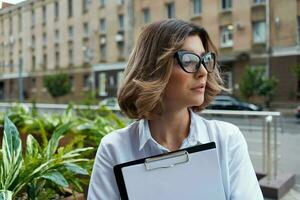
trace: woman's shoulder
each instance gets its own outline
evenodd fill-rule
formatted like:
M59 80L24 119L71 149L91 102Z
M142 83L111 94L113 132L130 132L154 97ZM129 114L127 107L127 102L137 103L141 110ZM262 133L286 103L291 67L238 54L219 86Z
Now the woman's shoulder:
M207 119L203 117L198 115L197 120L201 121L206 127L209 133L216 137L224 139L231 139L236 138L243 139L240 137L243 137L239 127L231 123L224 121L212 119Z

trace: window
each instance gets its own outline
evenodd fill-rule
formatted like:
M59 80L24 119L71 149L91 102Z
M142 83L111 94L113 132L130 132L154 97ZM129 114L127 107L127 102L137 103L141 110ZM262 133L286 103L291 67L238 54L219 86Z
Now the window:
M151 22L150 21L150 9L148 8L146 8L142 10L143 16L143 20L144 24Z
M100 21L100 33L105 33L106 31L106 22L105 18L101 18Z
M23 43L22 38L19 38L19 52L22 51L22 47Z
M100 7L105 7L106 3L106 0L100 0Z
M256 43L265 43L266 41L266 25L265 21L256 21L258 22L253 22L253 31L252 29L253 37L253 42Z
M91 63L91 62L93 59L94 58L93 49L88 47L87 43L86 45L83 45L83 57L84 63Z
M46 9L46 5L43 5L42 9L43 17L43 24L46 24L47 18L46 14L47 16Z
M47 54L43 54L43 69L46 70L47 68Z
M72 17L73 15L73 0L68 0L68 17Z
M0 61L1 72L4 72L5 68L4 61L2 61L1 63Z
M1 34L4 35L4 23L2 18L1 21Z
M115 87L115 80L113 75L112 75L110 76L109 77L109 86L110 88Z
M68 51L69 61L69 65L73 65L74 61L73 63L73 50L71 47Z
M35 12L32 8L31 13L31 24L33 28L35 25Z
M125 47L124 42L118 42L117 46L118 48L119 57L119 61L124 61L125 57Z
M224 82L224 86L228 89L230 90L228 91L231 95L233 91L233 72L231 71L226 71L222 73L222 79Z
M68 31L69 39L73 39L74 34L73 27L74 26L69 26Z
M106 59L106 44L101 44L100 47L100 58L102 62L103 60L103 63Z
M89 36L89 25L86 21L83 25L84 32L84 36L87 37Z
M88 9L88 1L90 0L82 0L82 12L83 14L87 13Z
M47 46L47 34L45 33L43 33L43 46Z
M36 67L36 60L34 54L32 57L32 71L35 71Z
M19 27L18 25L19 31L20 32L21 32L23 27L22 26L22 15L21 12L18 16L18 20L19 24L18 23Z
M83 90L88 90L90 87L90 75L88 74L84 74L83 79Z
M193 13L194 15L198 15L201 14L202 10L202 0L193 0Z
M167 17L170 18L175 18L175 5L173 1L172 3L170 3L166 4Z
M58 51L56 51L55 54L55 66L57 70L59 67L60 59L60 55Z
M54 10L55 14L55 20L58 20L59 16L59 3L60 2L56 1L54 6L55 12Z
M232 0L221 0L222 6L222 10L228 10L232 8Z
M124 16L125 15L121 14L118 16L119 20L119 28L120 30L124 30Z
M12 17L9 17L9 34L11 35L13 31L13 26L12 23L13 25L12 18Z
M98 80L99 92L97 93L101 96L106 96L107 94L106 89L106 85L107 81L106 74L104 73L99 73L98 78L99 82Z
M59 43L59 30L55 30L55 38L54 42L57 43Z
M32 35L31 42L32 47L35 47L35 37L36 36Z
M10 60L9 62L9 66L10 72L12 72L14 67L14 63L13 60Z
M117 74L117 87L119 88L121 85L123 78L123 72L121 71L120 70Z
M253 3L256 4L261 4L265 3L265 0L253 0Z
M232 47L233 45L233 26L231 25L227 25L229 26L225 26L221 28L221 47Z
M123 5L125 3L124 0L117 0L117 4L119 5Z

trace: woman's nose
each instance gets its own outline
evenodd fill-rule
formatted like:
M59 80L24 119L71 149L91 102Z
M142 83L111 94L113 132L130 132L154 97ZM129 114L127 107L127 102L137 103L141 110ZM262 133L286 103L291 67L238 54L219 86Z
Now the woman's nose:
M197 78L202 77L207 75L207 71L205 67L204 68L203 64L201 64L199 69L195 74Z

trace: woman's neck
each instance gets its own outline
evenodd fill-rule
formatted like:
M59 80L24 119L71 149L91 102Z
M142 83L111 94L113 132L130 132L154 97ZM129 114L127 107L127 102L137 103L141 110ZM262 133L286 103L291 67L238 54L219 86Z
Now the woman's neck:
M165 147L171 151L178 150L180 147L184 139L188 136L189 132L190 122L190 117L188 109L182 109L180 110L169 110L160 115L156 115L150 120L149 121L149 126L152 137L160 144Z

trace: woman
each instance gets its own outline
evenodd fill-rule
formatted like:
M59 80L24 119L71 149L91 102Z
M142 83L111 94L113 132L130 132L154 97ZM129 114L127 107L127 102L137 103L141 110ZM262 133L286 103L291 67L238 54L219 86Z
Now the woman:
M88 199L93 200L120 199L113 171L113 167L117 164L176 150L203 143L214 141L216 144L226 199L231 200L263 200L262 194L248 154L247 145L243 136L237 127L229 123L213 120L206 120L193 112L202 111L223 88L222 81L216 63L216 49L205 30L197 25L179 20L173 19L153 23L143 28L124 73L124 80L118 92L118 99L121 110L129 117L138 120L125 128L109 134L102 139L96 157L90 183Z

